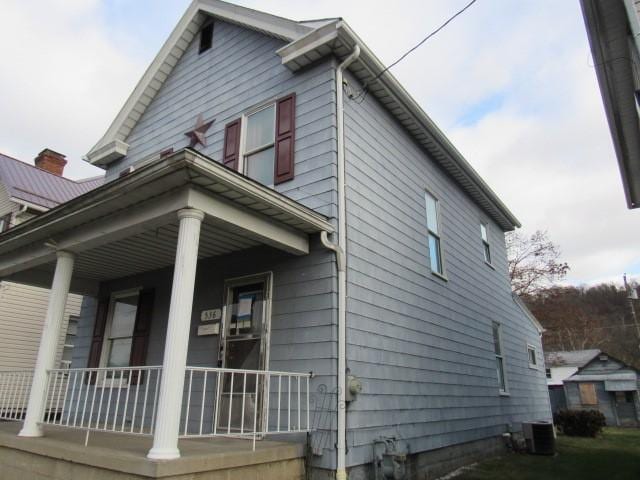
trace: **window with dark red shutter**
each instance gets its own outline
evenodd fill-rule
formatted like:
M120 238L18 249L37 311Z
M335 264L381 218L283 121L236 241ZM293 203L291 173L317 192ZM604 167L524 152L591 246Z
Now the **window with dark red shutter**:
M130 366L144 366L146 361L147 349L155 295L154 289L145 289L140 292L131 348L130 362ZM131 383L137 383L137 372L133 371Z
M109 298L99 299L97 308L91 345L89 354L87 368L96 368L100 367L100 362L104 337L105 328L109 309ZM84 380L90 383L95 383L96 377L95 371Z
M237 119L225 125L224 151L223 154L223 161L224 165L235 170L238 170L238 165L240 141L240 137L241 119Z
M295 92L277 101L275 143L275 162L274 183L277 184L290 180L294 177L294 151L295 129Z

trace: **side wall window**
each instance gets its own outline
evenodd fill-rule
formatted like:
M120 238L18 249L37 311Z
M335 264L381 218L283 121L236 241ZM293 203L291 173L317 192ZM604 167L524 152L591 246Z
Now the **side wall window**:
M496 368L498 381L500 393L507 394L507 383L506 378L504 357L503 353L501 325L494 321L492 325L493 332L494 354L495 352Z
M434 196L425 191L427 228L428 234L428 243L430 259L430 267L432 272L440 275L444 275L444 271L441 247L440 227L439 208L439 202Z
M491 257L491 251L488 234L487 225L482 223L480 225L480 229L483 248L484 258L485 262L491 265L492 262Z
M533 369L537 369L538 365L537 358L537 350L535 346L531 345L527 345L527 349L528 361L529 367Z

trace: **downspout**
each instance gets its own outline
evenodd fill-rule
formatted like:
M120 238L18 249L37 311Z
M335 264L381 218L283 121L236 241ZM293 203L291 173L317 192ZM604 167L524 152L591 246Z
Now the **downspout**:
M321 233L322 244L327 248L335 252L338 271L338 344L337 405L337 453L336 480L347 480L346 467L346 398L345 394L346 382L346 246L346 221L345 162L344 124L343 93L343 71L360 56L360 48L357 44L351 53L336 69L336 103L337 125L337 182L338 204L338 244L331 243L326 232Z

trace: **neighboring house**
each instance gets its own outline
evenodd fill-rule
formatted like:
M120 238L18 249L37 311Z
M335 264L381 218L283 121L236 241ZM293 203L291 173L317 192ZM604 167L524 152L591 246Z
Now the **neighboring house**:
M581 4L592 55L608 122L622 178L628 208L640 208L640 31L640 22L639 18L640 2L636 0L581 0Z
M604 352L600 352L596 357L592 359L585 365L579 368L577 372L564 381L564 385L568 409L596 409L603 413L609 426L640 426L640 399L639 395L640 377L637 370L612 357Z
M564 385L564 381L576 373L578 369L584 366L600 354L600 350L596 349L590 349L586 350L546 352L544 353L547 382L550 398L551 406L553 413L567 408L567 404Z
M311 442L307 464L316 478L375 478L383 463L414 477L431 475L503 448L502 434L520 430L523 422L552 419L545 381L539 325L510 291L504 233L519 227L518 221L368 48L342 19L297 22L214 0L194 0L102 139L87 155L88 162L106 169L107 184L0 235L0 276L50 286L55 300L47 314L51 327L44 332L22 437L41 436L43 422L71 428L152 435L154 444L145 459L135 438L122 440L131 461L121 461L113 444L99 450L68 448L64 457L78 468L106 468L124 475L187 475L199 470L256 468L272 457L259 453L284 447L269 440L286 439L298 446ZM54 370L50 350L59 333L60 306L69 291L87 295L80 318L71 374ZM302 447L280 457L279 478L300 478ZM3 446L44 456L42 443L0 434ZM219 441L219 436L267 437L254 454L251 442ZM28 465L0 456L0 461L28 475ZM214 460L232 447L243 455L236 460ZM179 456L194 447L203 462L189 463L194 455ZM63 445L66 440L51 430L46 433ZM211 439L190 443L190 437Z
M74 181L62 176L66 161L64 156L45 148L36 158L34 166L0 153L0 231L5 231L59 204L63 203L96 187L101 183L101 179L90 179L82 181ZM49 295L48 290L34 286L3 281L0 286L0 370L12 370L34 367ZM57 348L56 365L67 366L71 364L72 352L82 296L70 294L68 299L63 322L62 329ZM67 322L72 323L67 330Z

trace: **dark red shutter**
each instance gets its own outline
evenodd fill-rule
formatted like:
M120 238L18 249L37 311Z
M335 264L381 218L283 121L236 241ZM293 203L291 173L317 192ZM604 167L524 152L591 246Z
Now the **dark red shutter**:
M275 162L274 183L277 184L290 180L294 178L294 151L295 129L295 92L277 101L276 115Z
M105 327L108 313L109 303L109 298L99 299L97 308L93 334L87 365L88 368L98 368L100 365L100 360L104 336ZM85 381L89 383L95 383L96 376L96 372L94 372L86 377Z
M223 155L223 161L224 165L235 170L238 170L238 166L240 142L241 119L236 119L225 126L224 148Z
M151 320L153 315L154 297L154 289L145 289L140 292L132 341L130 360L130 366L145 366L148 343ZM137 383L137 372L133 372L131 383L133 384Z

